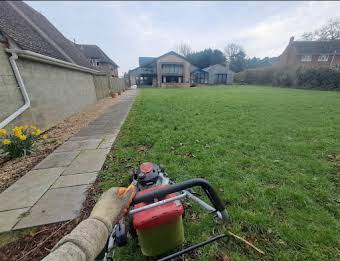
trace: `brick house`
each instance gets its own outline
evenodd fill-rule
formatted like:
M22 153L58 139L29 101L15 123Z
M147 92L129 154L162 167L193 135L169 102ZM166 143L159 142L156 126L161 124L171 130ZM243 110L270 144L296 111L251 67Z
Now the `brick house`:
M340 40L311 41L295 41L293 36L291 37L288 45L283 52L279 57L278 65L283 66L289 66L293 65L302 66L329 66L327 67L338 65L340 64Z
M129 77L130 85L145 85L163 87L189 87L193 84L227 84L232 83L232 73L225 65L215 65L202 69L198 68L190 63L186 58L180 55L175 52L171 51L159 57L139 57L139 67L129 71ZM229 75L229 81L227 80Z
M94 69L108 73L114 77L118 77L118 68L119 66L106 55L104 51L96 45L80 44L75 45L81 50L88 60L90 64Z

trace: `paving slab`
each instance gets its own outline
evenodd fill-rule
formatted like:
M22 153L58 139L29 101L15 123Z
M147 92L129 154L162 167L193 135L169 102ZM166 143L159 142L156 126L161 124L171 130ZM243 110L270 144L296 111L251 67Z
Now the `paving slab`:
M102 141L102 139L87 139L89 140L73 141L67 141L55 150L55 152L66 152L83 150L92 149L96 149L98 146Z
M0 195L0 211L9 210L33 206L40 198L50 187L54 183L64 170L64 168L51 168L49 169L33 170L29 172L24 176L3 192Z
M81 151L77 158L73 161L71 165L63 172L63 175L68 175L80 173L84 173L95 172L100 171L103 165L107 155L109 151L109 149L97 149L95 150L87 150Z
M103 140L102 143L106 143L108 142L113 143L115 140L119 132L120 131L116 130L110 135L106 135Z
M41 162L37 166L2 193L0 195L0 232L47 224L69 220L75 218L79 215L83 203L86 197L87 190L95 180L118 133L133 103L134 98L137 94L137 90L132 90L117 98L117 102L104 113L76 134Z
M81 136L74 136L67 140L70 141L80 141L94 139L101 139L105 138L106 135L100 134L95 134L97 135Z
M112 147L113 143L114 142L103 142L99 145L98 149L110 149Z
M51 188L56 188L74 186L91 184L95 181L98 174L98 172L92 172L94 173L90 173L76 174L72 175L60 176L52 186Z
M23 209L18 209L0 212L0 233L3 232L11 230L14 225L18 222L23 215L25 213L30 209L28 208L21 208Z
M79 186L60 188L52 189L47 192L31 209L28 215L22 218L13 229L18 229L48 224L69 220L73 219L79 216L82 205L86 197L86 190L88 189L88 185Z
M72 161L76 158L79 153L79 151L74 151L76 152L59 152L61 153L54 152L48 156L36 166L35 167L34 169L42 169L60 167L65 167L71 164Z

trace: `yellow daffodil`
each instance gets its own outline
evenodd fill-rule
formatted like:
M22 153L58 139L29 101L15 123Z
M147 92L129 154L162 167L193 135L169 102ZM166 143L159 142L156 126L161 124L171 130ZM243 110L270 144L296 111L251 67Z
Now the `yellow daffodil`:
M23 141L27 139L27 136L25 135L21 135L20 134L19 139Z
M5 129L0 129L0 136L6 135L7 134L7 130Z
M8 139L5 139L1 142L5 145L8 145L12 142Z
M43 139L47 139L48 137L49 136L45 134L41 137L43 137Z
M35 131L35 135L38 136L41 134L41 130L37 128Z
M22 128L17 126L18 127L13 128L13 130L12 130L14 135L17 137L20 137L22 134Z

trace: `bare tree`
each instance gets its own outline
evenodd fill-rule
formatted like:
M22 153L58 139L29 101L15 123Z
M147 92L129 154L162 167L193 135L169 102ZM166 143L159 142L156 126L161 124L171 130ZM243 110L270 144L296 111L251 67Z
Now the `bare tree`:
M333 40L340 39L340 20L339 18L337 19L330 19L327 24L322 27L318 30L317 30L315 34L319 40Z
M333 40L340 39L340 18L336 18L338 19L331 19L323 26L319 29L314 31L315 32L307 32L302 35L301 38L305 40Z
M227 63L230 63L231 59L236 55L241 52L244 52L244 48L240 45L234 43L230 43L224 48L224 52L226 59Z
M184 56L185 57L186 57L190 54L192 53L192 49L191 48L187 43L182 42L175 47L176 52Z
M312 32L304 32L306 33L302 34L301 39L304 40L310 41L315 40L315 34Z

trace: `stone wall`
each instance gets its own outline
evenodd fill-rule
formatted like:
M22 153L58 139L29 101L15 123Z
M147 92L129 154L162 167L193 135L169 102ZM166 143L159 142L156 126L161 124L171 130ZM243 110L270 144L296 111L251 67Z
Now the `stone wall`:
M26 87L31 103L31 107L29 110L31 115L31 119L27 119L25 112L18 120L25 124L29 121L33 124L35 124L42 128L49 128L75 113L82 111L88 105L93 104L97 101L94 82L92 74L69 69L47 64L19 58L17 61L18 67Z
M4 47L0 42L0 122L7 117L15 111L24 104L24 100L20 91L13 71L11 66L9 62L9 55L5 51Z
M90 104L94 104L99 99L109 96L112 85L108 75L96 75L90 72L83 72L79 70L67 68L61 66L49 64L39 61L34 61L20 56L16 61L28 93L31 103L31 107L5 127L10 128L16 125L36 125L43 129L47 129L57 124L72 115L81 111ZM5 51L5 47L0 44L0 122L13 113L24 104L23 98L9 61L9 55ZM119 88L122 88L120 84Z
M109 96L110 94L110 76L103 74L105 75L94 75L93 77L95 88L97 100L102 99Z
M111 77L110 78L110 87L111 91L116 92L120 92L127 89L125 80L123 78Z

